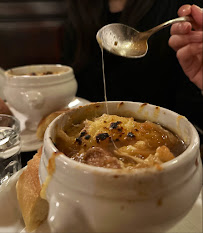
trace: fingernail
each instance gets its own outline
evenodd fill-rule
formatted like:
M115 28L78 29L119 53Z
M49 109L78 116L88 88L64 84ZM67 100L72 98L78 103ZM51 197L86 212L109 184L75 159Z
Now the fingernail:
M190 28L190 23L188 22L183 22L182 24L182 28L185 32L186 31Z
M187 22L181 22L183 23L178 23L178 29L181 31L188 32L190 27L190 24Z
M182 28L182 24L181 23L177 23L177 26L180 31Z
M191 5L185 5L183 9L182 8L182 13L184 13L188 14L189 11L191 11Z

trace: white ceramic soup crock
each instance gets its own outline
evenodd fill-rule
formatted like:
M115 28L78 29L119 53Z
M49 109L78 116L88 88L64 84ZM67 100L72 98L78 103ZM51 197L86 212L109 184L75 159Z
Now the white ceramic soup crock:
M136 169L129 171L96 167L74 161L57 150L52 141L54 140L56 127L63 127L65 123L75 124L89 117L98 116L106 112L106 107L105 103L95 103L74 109L68 113L61 115L50 124L45 133L43 151L39 171L40 182L43 184L47 177L47 167L50 169L55 167L55 172L46 180L50 179L46 191L46 197L50 206L48 218L48 222L52 232L163 232L168 230L184 217L192 207L201 190L202 180L202 168L199 149L199 137L194 127L186 118L166 109L152 105L132 102L108 102L109 114L116 114L122 116L132 116L139 120L149 120L157 122L171 130L182 138L188 146L183 153L172 160L163 164L161 171L154 168L146 168Z
M54 65L36 65L24 66L10 69L5 72L4 83L4 91L3 89L4 96L9 105L19 112L25 115L28 119L26 125L27 130L36 131L37 126L40 120L45 116L57 110L66 106L75 96L77 89L77 84L72 67L52 64Z

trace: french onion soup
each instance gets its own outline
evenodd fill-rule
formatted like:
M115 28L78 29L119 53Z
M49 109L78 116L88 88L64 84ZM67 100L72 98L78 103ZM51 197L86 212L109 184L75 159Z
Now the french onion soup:
M73 124L67 127L65 125L63 129L57 129L56 136L54 142L57 148L67 156L72 159L79 162L99 167L118 169L131 169L158 166L163 163L173 159L176 156L182 153L186 148L185 143L177 136L160 125L149 121L141 122L137 121L132 117L123 117L115 115L103 114L104 115L91 119L87 119L78 124Z

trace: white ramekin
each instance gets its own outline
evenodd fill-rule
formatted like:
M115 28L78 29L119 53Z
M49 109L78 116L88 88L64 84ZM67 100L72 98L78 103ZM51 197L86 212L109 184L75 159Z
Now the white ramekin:
M26 125L27 130L36 131L39 121L45 116L68 105L72 100L75 96L77 89L77 83L74 74L73 70L71 67L59 65L51 64L53 65L32 65L13 68L6 71L4 77L4 88L3 90L4 96L9 105L10 106L19 112L27 116L27 120ZM48 72L46 71L59 72L54 74L40 75L31 75L31 73L35 73Z
M149 168L135 169L129 172L117 169L111 169L96 167L74 161L57 150L52 141L55 136L55 127L62 127L66 124L77 123L86 118L100 115L106 111L106 107L105 103L96 103L84 106L73 110L68 113L61 115L52 122L47 129L45 134L43 152L41 160L39 174L41 183L45 183L48 174L46 169L55 169L46 190L46 197L50 205L48 220L52 232L163 232L168 230L186 215L192 207L201 190L202 180L202 168L199 149L199 138L197 132L191 123L184 117L172 111L152 105L132 102L108 102L109 113L124 116L132 116L140 120L149 120L159 123L171 130L182 138L188 146L183 153L172 160L163 164L161 171L154 168Z

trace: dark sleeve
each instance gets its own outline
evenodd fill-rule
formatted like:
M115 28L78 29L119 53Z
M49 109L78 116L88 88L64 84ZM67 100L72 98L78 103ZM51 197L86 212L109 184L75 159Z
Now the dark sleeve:
M178 8L182 6L183 5L188 4L193 5L194 4L202 8L203 6L203 1L201 0L179 0L177 1L178 5L177 6Z
M61 58L61 62L62 64L72 66L73 64L75 54L76 46L76 35L74 31L73 27L69 21L67 20L65 24L65 28L63 42L62 54Z

